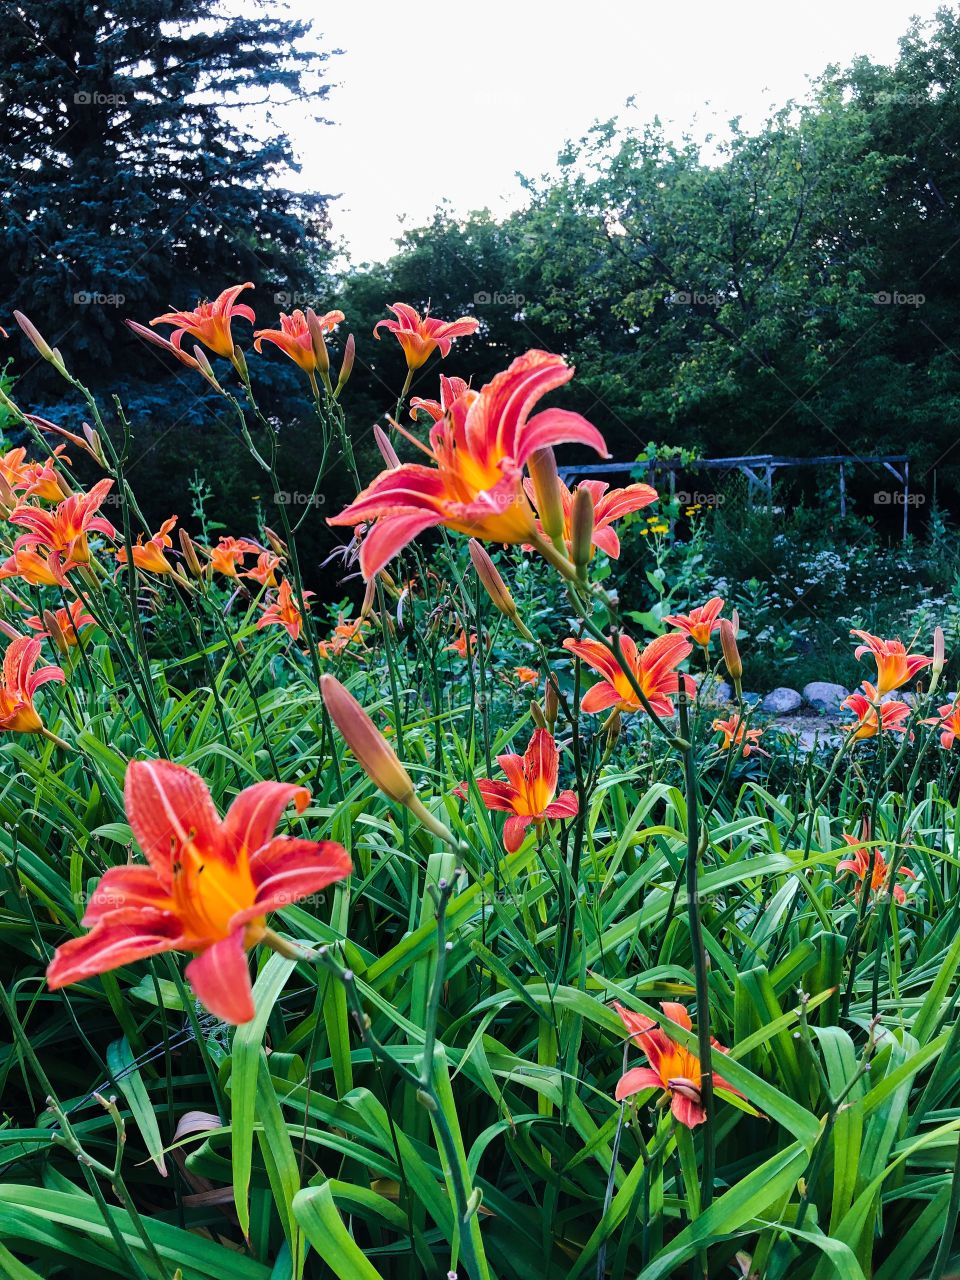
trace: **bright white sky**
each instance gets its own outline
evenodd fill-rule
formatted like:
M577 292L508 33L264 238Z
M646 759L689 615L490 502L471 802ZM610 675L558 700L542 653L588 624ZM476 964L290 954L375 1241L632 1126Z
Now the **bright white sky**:
M327 64L334 87L323 109L333 128L288 111L281 115L304 165L300 186L341 195L332 208L334 235L343 239L355 261L389 257L402 217L410 227L422 224L444 197L458 214L486 207L499 216L524 203L517 171L533 177L550 170L564 141L581 136L595 120L618 114L633 94L637 124L659 115L673 133L720 131L729 117L740 114L748 125L761 122L769 108L804 95L808 80L831 62L846 63L860 52L885 63L895 60L898 40L914 14L931 17L939 0L735 0L417 0L337 0L289 0L290 15L314 20L319 46L345 51Z

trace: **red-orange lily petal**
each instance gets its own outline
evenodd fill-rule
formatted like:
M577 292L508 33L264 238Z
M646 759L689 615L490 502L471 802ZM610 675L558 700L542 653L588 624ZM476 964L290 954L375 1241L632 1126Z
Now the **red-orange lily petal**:
M431 430L429 448L415 441L434 465L408 464L382 471L346 510L328 520L330 524L353 526L373 520L377 522L364 538L360 556L361 569L367 581L421 531L439 524L481 540L513 544L538 542L536 519L522 487L522 469L532 453L566 441L588 444L604 457L608 453L600 432L576 412L553 408L529 417L534 405L545 393L567 383L574 374L561 357L532 349L479 391L462 394Z
M137 541L132 548L133 563L140 569L160 575L173 573L173 564L166 558L165 551L172 546L171 530L176 526L178 516L173 516L163 522L158 532L144 544L142 535L138 536ZM122 547L116 552L118 561L123 565L127 562L126 548Z
M233 360L235 347L231 326L233 317L240 317L254 325L255 317L253 310L245 304L237 304L236 299L243 290L255 288L251 281L225 289L214 301L199 302L193 311L171 311L151 320L149 325L167 324L175 327L169 338L172 345L179 352L184 334L190 335L201 342L217 355Z
M44 729L33 702L37 690L50 681L64 682L64 671L58 666L46 666L34 671L41 654L42 639L35 636L19 636L11 642L5 651L2 668L2 684L0 688L0 730L15 732L38 733Z
M60 634L67 646L73 647L80 643L79 631L85 626L96 625L94 618L84 611L82 600L75 600L68 606L53 611L53 616ZM25 619L25 625L46 635L46 624L43 617L35 615Z
M298 640L302 631L303 617L288 580L284 579L280 586L276 600L264 608L256 626L258 630L271 625L282 625L292 640ZM311 591L303 591L303 597L306 602L315 594Z
M722 733L721 750L730 750L733 746L742 747L742 756L747 759L754 750L761 755L769 754L757 745L763 732L762 728L747 728L738 715L732 715L726 720L719 718L713 720L712 728Z
M374 337L379 339L378 330L382 327L395 335L404 352L408 367L412 371L418 369L427 361L434 350L439 350L441 357L446 358L454 339L475 334L480 322L474 317L464 317L452 322L444 322L426 313L422 319L415 308L400 302L387 306L397 319L381 319L375 326L373 331Z
M676 667L690 655L692 647L683 635L673 633L657 637L641 652L629 636L621 635L620 640L623 653L631 672L657 715L668 716L675 714L672 696L678 692L682 678L689 696L695 696L695 686L691 678L677 673ZM589 689L582 699L581 709L589 713L616 708L624 713L644 709L622 666L604 645L594 640L579 640L567 638L562 645L599 673L604 678Z
M9 522L27 530L14 543L14 553L26 548L45 555L55 580L62 585L69 570L77 566L89 563L88 533L99 532L112 539L117 537L116 529L106 518L96 514L113 486L113 480L103 479L85 493L74 494L64 499L55 507L47 509L25 504L19 506L9 515Z
M280 313L280 330L265 329L254 331L254 349L261 354L263 340L271 343L280 349L302 369L310 375L319 369L309 326L304 311L297 309L290 315ZM332 310L316 318L323 332L328 332L345 319L344 312L337 310Z
M900 640L884 640L863 630L853 629L851 634L860 638L864 643L856 648L854 656L858 659L866 653L872 654L876 660L878 677L876 686L880 697L897 689L909 682L921 669L931 664L932 658L908 653Z
M535 729L524 756L505 754L496 758L507 777L507 781L478 779L476 785L486 807L491 810L511 813L504 826L504 845L507 852L514 852L521 847L528 826L532 823L539 825L548 819L575 816L579 809L578 798L572 790L566 790L557 795L559 768L559 753L554 737L545 729ZM461 783L454 791L462 799L470 798L467 783Z
M840 726L841 730L850 734L854 739L861 740L875 736L882 730L904 733L906 727L902 722L910 716L910 707L902 701L893 700L881 703L879 721L876 706L881 696L878 688L864 680L863 685L864 693L855 692L841 703L841 708L851 710L856 718L853 723Z
M853 858L841 860L837 865L837 873L853 873L859 881L855 897L859 898L860 893L869 876L870 891L874 896L890 890L891 869L881 851L878 847L867 849L860 841L870 839L869 826L865 824L864 833L860 838L844 833L843 840L853 848ZM894 884L892 892L894 899L901 904L905 902L906 896L903 886ZM916 879L915 872L907 866L899 866L896 873L910 879Z
M455 402L469 390L469 385L463 378L447 376L440 374L440 401L415 396L411 398L409 411L412 419L417 420L419 410L425 411L434 422L439 421Z
M704 605L691 609L689 614L666 615L662 620L665 624L676 628L688 636L691 642L704 648L708 648L712 633L719 628L719 616L726 602L720 597L714 597Z
M125 802L128 819L148 865L113 868L103 876L84 918L91 931L60 946L47 970L48 985L55 989L163 951L183 950L197 953L185 971L200 1000L220 1018L230 1022L248 1021L254 1013L246 951L264 937L266 913L322 890L351 872L350 856L340 844L272 835L283 810L292 800L301 811L309 796L304 788L291 784L261 782L241 792L222 821L202 780L190 770L165 760L131 762L126 775Z
M564 524L563 536L569 551L572 540L572 514L575 494L581 490L587 490L592 497L594 518L592 544L613 559L619 558L621 548L619 538L612 526L613 522L632 512L643 509L658 500L659 495L652 486L640 483L609 491L607 482L590 480L581 481L572 492L561 478L559 486ZM525 479L524 488L531 501L535 500L534 488L530 479Z
M662 1088L669 1099L674 1117L680 1123L691 1129L706 1120L706 1113L700 1100L702 1074L699 1061L695 1054L673 1041L665 1030L658 1028L650 1019L614 1004L628 1033L648 1059L649 1067L629 1069L620 1079L614 1095L619 1102L649 1088ZM693 1029L689 1014L680 1003L665 1001L660 1004L665 1017L687 1030ZM721 1075L712 1072L713 1085L743 1097ZM729 1051L711 1037L711 1048L722 1054Z

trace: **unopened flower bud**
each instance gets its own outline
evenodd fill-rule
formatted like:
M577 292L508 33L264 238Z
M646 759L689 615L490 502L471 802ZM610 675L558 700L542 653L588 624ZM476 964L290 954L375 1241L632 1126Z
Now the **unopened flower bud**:
M14 311L14 317L19 327L38 352L41 357L61 370L64 368L62 359L57 351L48 344L33 324L22 312Z
M330 362L322 323L312 308L308 308L306 312L306 319L317 367L324 381L328 381Z
M354 335L350 334L345 341L344 352L336 388L335 395L339 395L341 389L345 386L351 375L355 358L356 344Z
M571 555L574 563L581 571L589 562L593 552L593 536L595 515L593 496L588 487L579 486L574 495L571 513Z
M394 448L387 435L379 425L375 423L373 430L374 438L380 452L389 469L396 469L400 467L400 460Z
M412 779L385 738L352 694L331 674L321 676L320 689L327 710L364 772L387 797L408 808L422 824L452 847L457 843L448 828L431 814L417 797Z
M246 383L249 379L248 366L243 352L240 347L235 344L231 359L241 378Z
M933 693L937 686L945 664L945 637L942 627L938 626L934 629L933 644L933 659L931 669L930 692Z
M726 669L738 693L740 691L743 672L743 667L737 644L737 632L733 621L726 619L720 619L720 641Z
M535 699L530 701L530 713L535 724L538 729L548 729L548 727L544 712L539 703Z
M274 553L282 558L286 556L287 549L286 545L278 535L269 527L265 525L263 527L264 534L270 546Z
M470 539L468 546L469 554L479 579L492 602L499 612L511 619L522 637L530 642L534 638L519 616L518 609L510 591L486 550L478 540Z
M222 389L215 375L211 364L206 354L199 345L194 345L193 351L197 366L202 375L211 387L217 391L222 393Z
M546 723L551 732L554 730L559 712L559 699L556 686L552 677L548 677L545 685L544 700L543 704Z
M16 495L4 477L0 474L0 508L5 516L10 513L18 504L18 500Z
M535 451L528 460L528 469L533 487L538 514L545 534L554 542L561 540L564 532L564 516L559 477L554 453L551 448L547 447Z
M199 578L204 574L194 543L185 529L179 528L178 535L185 564L188 570L194 577Z
M57 649L64 655L69 653L70 645L55 614L49 610L44 610L42 614L43 623L48 635Z

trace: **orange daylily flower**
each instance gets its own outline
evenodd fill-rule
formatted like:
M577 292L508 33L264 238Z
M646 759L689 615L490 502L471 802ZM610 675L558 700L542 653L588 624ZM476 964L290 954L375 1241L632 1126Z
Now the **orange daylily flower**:
M539 829L547 819L573 817L579 810L578 798L572 790L566 790L557 795L559 754L554 737L545 729L535 729L523 758L516 754L504 754L496 758L508 781L477 779L476 785L487 809L512 813L504 825L503 838L506 851L512 853L521 846L528 826L533 822ZM453 792L461 799L469 799L468 783L463 782Z
M735 745L739 747L742 743L742 758L748 758L753 750L764 756L769 754L757 745L764 730L760 727L749 729L741 721L739 716L734 714L726 720L719 718L713 720L712 728L722 733L722 740L719 745L721 750L728 750Z
M535 669L523 666L514 669L514 674L517 680L521 685L528 684L535 684L539 682L539 672Z
M673 716L675 707L670 696L678 692L682 678L689 697L695 696L695 685L689 676L677 674L676 667L690 655L692 648L683 635L667 634L656 638L640 652L630 636L621 635L620 640L624 655L635 679L642 689L655 713L662 716ZM589 713L615 708L624 713L642 709L642 704L621 665L599 641L567 638L563 643L564 647L600 674L604 678L585 693L581 703L582 710Z
M0 456L0 477L14 490L22 488L24 484L23 474L26 463L26 447L15 447Z
M440 401L415 396L410 399L410 417L416 420L420 410L425 411L434 422L439 421L456 401L469 390L469 385L464 379L457 377L447 377L440 374Z
M47 556L47 562L56 582L62 585L68 570L90 562L88 539L89 532L99 532L112 539L117 538L116 530L106 518L96 514L113 485L112 479L104 479L94 485L88 493L74 494L62 500L56 507L47 509L21 504L9 515L9 523L27 528L28 532L20 536L13 545L15 553L25 548L37 551L42 548Z
M863 630L852 629L851 634L862 639L864 643L855 650L855 658L859 659L865 653L872 653L876 660L878 677L876 686L880 696L898 689L909 681L922 669L931 664L932 659L921 655L908 654L903 644L897 640L883 640Z
M165 555L165 550L172 546L171 530L175 527L178 517L174 515L162 523L159 532L143 544L143 535L139 535L136 543L132 548L133 564L142 570L161 575L172 573L174 567ZM118 561L125 565L127 561L126 548L122 547L116 553Z
M574 498L577 492L584 489L591 494L594 515L592 545L603 551L612 559L620 558L620 539L612 527L613 522L634 511L643 509L658 499L658 492L651 486L640 482L621 489L608 490L608 482L587 480L581 481L572 492L560 478L558 482L562 506L564 527L563 536L569 551L572 540L572 518ZM535 500L534 485L527 478L523 484L528 497Z
M260 554L260 548L245 539L237 539L231 536L220 536L217 547L208 551L212 568L216 572L234 578L238 577L237 568L244 563L247 554Z
M666 615L663 619L664 623L677 629L688 636L691 642L705 649L709 647L711 636L714 631L720 629L719 616L724 606L724 599L715 596L704 605L691 609L689 614Z
M562 442L579 442L593 447L601 456L607 456L606 445L597 429L573 411L555 408L528 417L541 396L569 381L574 372L560 356L533 350L520 357L481 390L462 394L431 430L429 448L407 432L402 432L436 465L406 464L383 471L343 512L327 521L333 525L355 525L375 519L361 546L360 565L368 581L421 531L440 525L486 541L537 545L540 540L535 517L522 486L522 469L532 454Z
M0 579L18 577L28 584L54 586L61 585L59 577L51 569L47 558L27 548L20 548L0 564Z
M938 708L938 716L926 719L922 723L940 726L940 744L945 749L952 749L955 741L960 735L960 697L954 701L944 704Z
M295 641L299 639L302 630L303 618L288 580L283 579L276 600L264 608L256 626L258 630L270 625L281 625L286 629L291 639ZM316 593L305 590L303 594L306 602Z
M890 891L890 868L879 848L866 849L860 841L870 839L869 826L865 823L863 836L859 838L843 833L843 840L853 848L853 858L840 861L837 865L838 873L853 873L859 880L854 894L858 898L872 866L873 870L870 879L869 891L875 896ZM900 885L893 885L892 892L894 899L901 904L905 902L906 896L904 887ZM915 871L906 866L898 866L897 873L911 879L916 879Z
M464 317L452 322L444 322L425 313L423 319L414 308L402 302L387 306L397 319L382 319L374 326L373 336L379 340L379 328L383 327L395 335L404 352L409 370L413 371L419 368L427 361L434 350L438 349L442 358L446 357L454 339L474 334L480 325L476 317Z
M21 475L25 497L36 497L42 501L59 502L69 495L69 488L64 485L56 469L56 462L63 462L69 464L70 460L65 453L65 444L54 447L54 455L43 462L27 462L22 469Z
M318 364L309 327L304 312L297 308L291 315L280 313L280 330L265 329L254 332L254 350L261 354L263 340L274 344L308 374L316 374ZM316 318L323 332L328 332L345 319L344 312L333 310Z
M281 557L268 551L260 552L255 568L242 572L240 576L249 578L257 582L263 587L275 587L279 584L275 573L281 564Z
M454 652L463 660L473 656L476 651L478 637L476 632L470 632L469 637L463 629L457 639L443 648L445 652Z
M255 324L255 314L249 306L235 302L239 293L255 287L251 281L225 289L214 301L199 302L193 311L171 311L151 320L149 325L166 324L176 327L169 337L172 346L178 353L185 333L201 342L216 354L233 361L235 346L231 330L231 323L234 315Z
M903 733L906 729L902 721L910 716L910 707L902 701L893 700L881 704L879 725L876 706L881 696L879 689L864 680L863 685L864 693L855 692L841 703L841 707L851 710L857 718L854 723L840 726L842 731L850 733L854 739L865 739L875 736L883 729Z
M73 647L80 643L80 628L96 624L95 619L84 611L82 600L75 600L69 606L56 609L52 614L61 635L68 646ZM46 623L42 617L35 615L25 619L25 625L39 632L44 636L47 635Z
M185 971L199 1000L223 1022L242 1024L255 1014L246 952L266 936L266 916L350 875L351 861L342 844L273 835L277 824L288 803L301 813L311 798L305 787L268 781L241 790L222 820L202 779L187 768L164 760L133 761L127 768L124 795L127 818L148 865L130 864L111 868L103 875L82 919L91 932L60 945L47 970L48 985L54 990L165 951L179 950L197 953Z
M317 647L319 655L326 660L332 657L337 657L350 645L358 640L363 644L364 637L363 632L369 629L371 625L367 619L359 618L351 622L338 622L330 639L318 643Z
M65 682L64 671L58 666L46 666L34 671L41 654L42 642L40 637L19 636L10 643L4 654L0 690L0 730L22 733L43 733L43 725L33 703L34 695L39 688L50 681Z
M694 1053L678 1044L650 1018L627 1009L615 1001L614 1007L631 1038L646 1056L650 1066L628 1069L616 1085L615 1098L620 1101L651 1088L662 1088L670 1102L673 1115L678 1122L691 1129L706 1120L706 1112L701 1103L702 1072L699 1060ZM660 1006L666 1018L689 1031L693 1029L690 1016L684 1006L676 1002L662 1001ZM717 1073L712 1072L713 1085L741 1097L744 1096ZM730 1051L711 1036L712 1050L724 1055Z

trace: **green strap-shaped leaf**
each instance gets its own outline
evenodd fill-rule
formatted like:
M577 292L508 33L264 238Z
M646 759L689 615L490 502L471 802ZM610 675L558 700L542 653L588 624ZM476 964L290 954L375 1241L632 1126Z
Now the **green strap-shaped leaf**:
M110 1044L107 1051L107 1063L110 1071L129 1107L132 1116L139 1129L150 1157L161 1174L166 1177L166 1167L163 1151L164 1146L160 1133L157 1118L145 1084L137 1067L128 1041L124 1038Z
M329 1185L307 1188L299 1192L293 1202L293 1211L308 1240L321 1258L340 1280L383 1280L381 1274L371 1263L349 1233L337 1209Z

